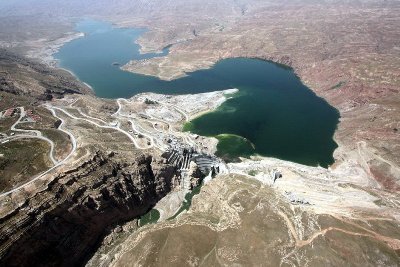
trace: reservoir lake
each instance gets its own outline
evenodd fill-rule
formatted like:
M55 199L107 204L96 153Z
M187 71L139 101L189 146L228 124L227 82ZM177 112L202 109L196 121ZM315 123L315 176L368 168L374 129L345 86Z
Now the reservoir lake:
M111 23L89 20L84 20L77 24L76 30L85 33L84 37L66 43L54 56L59 62L60 67L70 70L82 81L92 86L97 96L105 98L128 98L138 93L147 92L166 94L192 94L234 88L238 88L239 92L230 98L216 110L203 115L186 124L183 129L200 135L217 137L219 141L217 155L231 161L239 156L249 156L255 154L277 158L307 165L327 167L334 162L333 152L337 146L333 138L339 119L339 112L305 86L290 68L269 62L256 59L237 58L221 60L209 69L192 72L185 77L170 81L161 80L156 77L125 72L113 63L126 64L132 59L146 59L168 55L168 48L159 53L141 54L135 41L144 33L145 29L115 28Z

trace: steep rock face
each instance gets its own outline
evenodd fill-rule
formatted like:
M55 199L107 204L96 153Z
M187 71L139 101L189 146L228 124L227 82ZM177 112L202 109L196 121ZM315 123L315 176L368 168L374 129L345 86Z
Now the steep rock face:
M190 178L190 186L192 189L200 184L201 181L203 176L200 169L197 164L193 161L191 162L190 162L188 175Z
M42 191L27 199L24 204L8 215L0 219L0 266L73 266L82 264L85 259L93 250L106 228L120 222L132 219L143 214L150 208L162 197L170 191L175 178L175 170L172 166L164 165L150 156L142 155L132 159L130 163L118 161L113 153L107 155L97 152L93 158L76 168L58 176Z

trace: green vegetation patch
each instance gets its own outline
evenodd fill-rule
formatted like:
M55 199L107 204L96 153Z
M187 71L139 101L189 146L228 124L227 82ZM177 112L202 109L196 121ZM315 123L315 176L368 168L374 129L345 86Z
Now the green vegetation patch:
M7 118L1 118L0 121L0 132L7 133L8 133L11 127L18 119L18 117L9 117Z
M258 172L257 170L252 170L248 171L248 174L251 176L255 176L259 173Z
M59 130L55 129L44 129L46 130L41 130L42 134L53 141L55 145L55 155L57 159L61 159L64 154L70 151L71 147L71 141L68 135L65 133Z
M343 84L344 86L346 82L344 81L340 81L339 83L331 87L330 89L337 89L343 86Z
M14 186L19 184L44 171L51 167L51 163L49 159L49 146L45 141L30 139L26 140L11 141L0 145L0 191L10 189Z
M221 134L216 136L219 141L217 147L217 151L216 155L227 160L233 160L239 157L249 157L255 153L255 145L250 141L246 138L237 135L231 134Z
M146 98L145 100L145 104L150 105L158 104L158 102L156 101L154 101L150 99Z

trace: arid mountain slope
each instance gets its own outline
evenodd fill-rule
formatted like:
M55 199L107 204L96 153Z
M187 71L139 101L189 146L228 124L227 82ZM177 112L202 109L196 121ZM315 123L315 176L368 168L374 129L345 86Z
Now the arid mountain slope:
M166 221L153 226L144 227L124 240L120 244L98 253L89 262L87 266L279 266L395 266L399 265L400 237L398 231L399 223L389 218L376 218L365 213L365 219L354 220L345 217L325 215L317 215L311 211L312 207L291 205L275 193L273 189L253 179L237 175L231 176L220 176L203 187L201 193L195 197L190 211L175 220Z
M51 68L35 60L30 60L10 52L4 49L0 49L0 91L22 96L31 97L44 100L50 100L54 97L61 97L65 94L77 93L80 94L90 94L92 93L91 89L76 80L76 78L66 71Z

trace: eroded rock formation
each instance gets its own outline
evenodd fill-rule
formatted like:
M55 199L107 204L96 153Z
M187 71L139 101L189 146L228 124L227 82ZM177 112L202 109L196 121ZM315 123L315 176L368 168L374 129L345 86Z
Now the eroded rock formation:
M121 159L113 153L107 154L97 152L93 157L76 168L59 175L49 184L46 189L36 193L17 208L0 219L0 266L73 266L82 264L86 257L91 254L99 240L103 235L108 227L124 221L130 220L147 212L157 201L171 190L175 177L175 169L171 166L163 164L152 156L141 155L127 160Z

